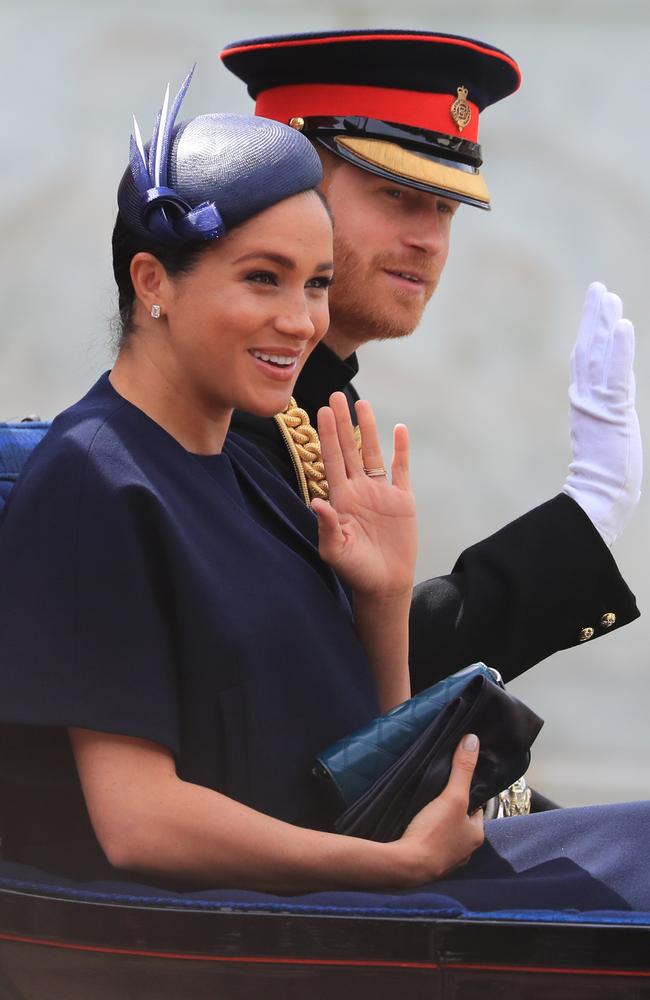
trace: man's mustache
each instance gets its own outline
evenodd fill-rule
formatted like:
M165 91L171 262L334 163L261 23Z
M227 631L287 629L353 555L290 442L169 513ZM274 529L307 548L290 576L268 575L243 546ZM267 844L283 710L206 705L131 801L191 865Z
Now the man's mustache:
M403 257L398 259L391 256L380 255L373 258L373 266L381 270L408 274L418 278L428 284L434 284L439 277L438 270L432 260L426 255L421 254L416 257Z

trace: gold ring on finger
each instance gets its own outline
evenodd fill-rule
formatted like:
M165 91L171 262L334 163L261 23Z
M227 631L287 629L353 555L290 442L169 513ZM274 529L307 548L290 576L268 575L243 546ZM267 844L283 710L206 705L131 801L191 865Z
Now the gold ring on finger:
M364 465L363 469L364 473L369 477L387 477L387 472L384 467L372 468L366 468Z

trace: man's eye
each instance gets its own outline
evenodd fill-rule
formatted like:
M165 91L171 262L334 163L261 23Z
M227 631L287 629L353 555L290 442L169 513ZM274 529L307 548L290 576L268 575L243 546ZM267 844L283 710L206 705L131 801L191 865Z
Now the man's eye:
M261 284L276 285L277 283L277 276L270 272L259 271L257 272L252 272L246 276L246 280Z
M393 188L384 189L384 193L391 198L397 200L401 200L404 196L404 192L399 189Z

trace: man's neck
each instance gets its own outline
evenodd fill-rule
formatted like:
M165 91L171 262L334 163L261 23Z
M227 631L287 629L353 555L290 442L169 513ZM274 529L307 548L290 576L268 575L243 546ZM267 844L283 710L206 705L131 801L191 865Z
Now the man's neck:
M332 324L326 333L323 341L330 350L343 360L347 359L351 355L360 347L363 341L345 331L338 329L335 324Z

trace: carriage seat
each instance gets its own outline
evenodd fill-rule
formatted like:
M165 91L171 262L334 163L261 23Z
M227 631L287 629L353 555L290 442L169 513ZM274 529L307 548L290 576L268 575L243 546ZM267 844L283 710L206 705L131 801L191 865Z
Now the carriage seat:
M27 417L26 420L0 423L0 511L2 510L17 478L31 453L47 432L50 426L49 422Z

